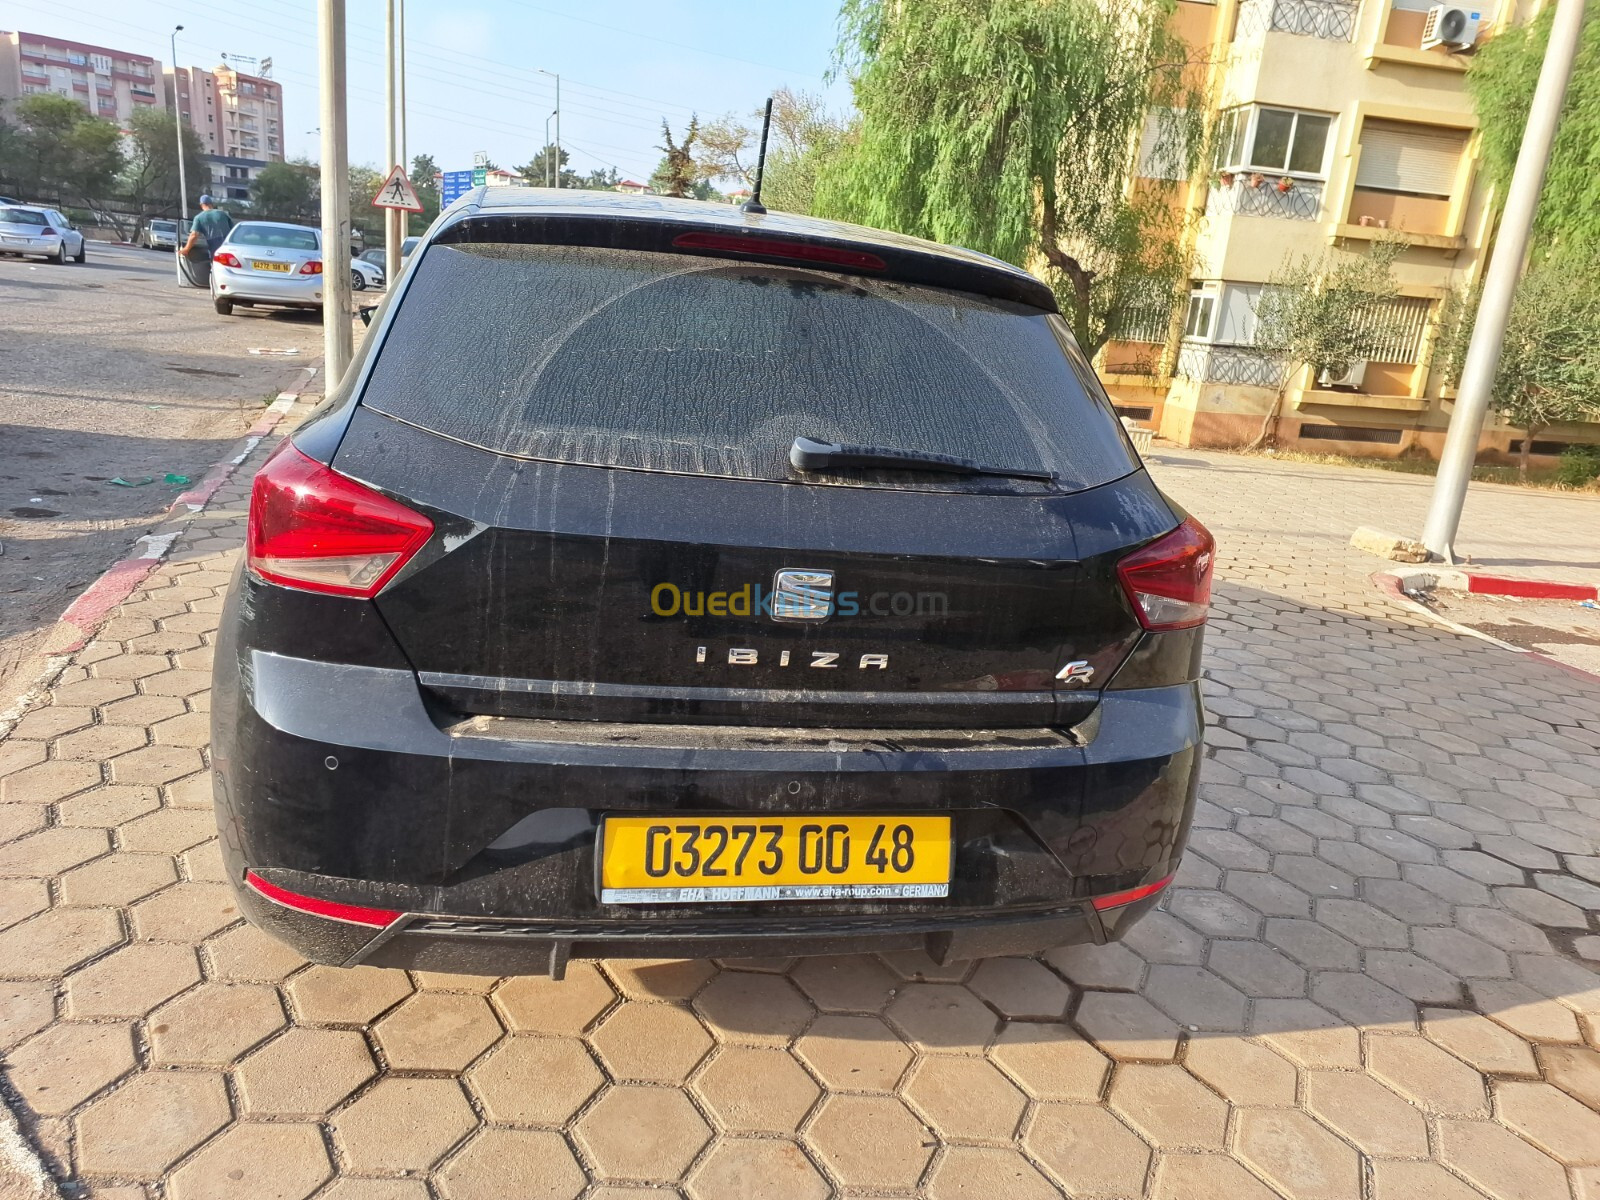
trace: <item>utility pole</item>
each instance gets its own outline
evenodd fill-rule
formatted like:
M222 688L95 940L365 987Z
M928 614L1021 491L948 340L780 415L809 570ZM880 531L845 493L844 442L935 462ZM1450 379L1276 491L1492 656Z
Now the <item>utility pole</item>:
M321 136L321 230L323 248L324 350L324 394L330 393L339 385L352 357L350 237L346 93L346 41L345 0L318 0L320 122Z
M398 8L397 28L398 98L397 114L398 118L398 134L399 162L406 170L409 178L410 165L407 150L406 119L406 69L405 0L397 0Z
M1506 327L1527 249L1560 113L1564 102L1583 26L1584 0L1559 0L1549 42L1536 87L1482 293L1421 541L1432 554L1448 563L1456 562L1454 544L1500 357Z
M557 189L561 187L561 165L562 161L561 150L560 87L560 74L542 69L538 69L539 73L549 75L555 79L555 108L553 114L555 118L555 152L554 185Z
M386 155L388 160L387 177L397 163L398 146L397 95L396 0L386 0ZM385 272L386 284L392 284L400 270L401 210L385 208L384 212L385 234Z
M185 164L181 98L176 47L176 33L183 30L184 26L180 24L175 27L171 35L170 42L172 55L174 116L176 128L180 201L180 231L177 242L181 249L184 239L182 225L188 221L187 186Z

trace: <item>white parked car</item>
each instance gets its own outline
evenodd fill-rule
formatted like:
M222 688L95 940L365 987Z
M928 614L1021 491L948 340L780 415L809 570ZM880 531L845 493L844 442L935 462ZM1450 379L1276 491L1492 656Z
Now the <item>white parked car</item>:
M323 306L323 261L320 230L309 226L263 221L243 221L233 226L212 261L210 279L215 311L230 316L235 305L295 308L321 310Z
M150 219L140 233L139 245L149 249L175 249L179 243L179 222L171 219Z
M385 274L380 266L362 257L352 259L352 286L355 291L362 291L372 288L382 289L385 285Z
M64 264L70 258L74 263L86 262L86 240L81 232L73 228L69 220L58 211L40 206L16 205L0 207L0 253L42 256L58 264Z

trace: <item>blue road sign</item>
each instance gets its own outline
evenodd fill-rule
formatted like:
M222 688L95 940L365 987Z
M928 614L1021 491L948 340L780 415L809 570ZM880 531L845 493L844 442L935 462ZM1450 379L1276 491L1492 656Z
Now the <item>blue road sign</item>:
M441 204L446 207L474 187L474 170L449 171L442 173L441 190Z

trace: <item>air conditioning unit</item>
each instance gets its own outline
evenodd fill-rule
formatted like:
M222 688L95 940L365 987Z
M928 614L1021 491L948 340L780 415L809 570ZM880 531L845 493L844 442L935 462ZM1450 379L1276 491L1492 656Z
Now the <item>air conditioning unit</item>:
M1318 381L1320 387L1338 390L1358 391L1362 387L1367 364L1366 360L1354 360L1348 364L1343 374L1336 374L1326 368L1320 373Z
M1470 50L1477 41L1482 21L1481 12L1467 7L1440 4L1433 6L1428 12L1421 40L1421 49L1426 50L1441 47L1456 51Z

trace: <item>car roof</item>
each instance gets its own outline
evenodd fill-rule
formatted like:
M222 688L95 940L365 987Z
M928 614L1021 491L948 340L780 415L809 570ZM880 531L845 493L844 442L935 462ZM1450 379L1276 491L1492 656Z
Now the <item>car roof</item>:
M1020 268L980 252L884 230L803 215L775 212L756 214L730 204L612 192L488 186L472 189L455 202L428 236L431 243L488 240L487 231L463 227L503 223L532 224L559 234L548 241L669 249L673 235L690 228L728 234L765 236L870 252L888 261L890 277L1000 296L1054 312L1057 306L1049 286ZM816 269L849 271L849 267L811 263ZM626 225L634 236L619 239L618 225ZM594 228L598 223L612 227L601 239Z
M5 203L5 207L40 213L55 211L47 206L34 204L14 203Z

